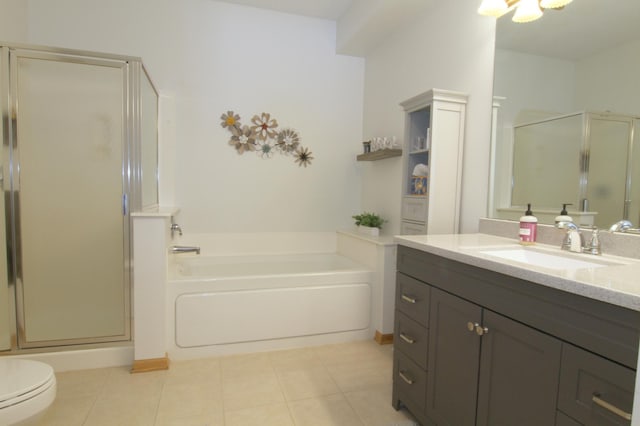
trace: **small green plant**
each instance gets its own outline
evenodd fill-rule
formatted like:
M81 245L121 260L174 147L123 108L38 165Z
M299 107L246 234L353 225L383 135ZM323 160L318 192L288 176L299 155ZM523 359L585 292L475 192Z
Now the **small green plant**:
M375 228L382 228L382 224L386 221L376 214L364 212L364 213L358 215L352 216L355 220L355 224L358 226L365 226Z

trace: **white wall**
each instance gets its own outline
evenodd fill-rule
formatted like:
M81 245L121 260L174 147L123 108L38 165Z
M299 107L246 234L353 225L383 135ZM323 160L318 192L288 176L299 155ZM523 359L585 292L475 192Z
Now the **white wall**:
M360 180L354 161L361 139L364 59L335 55L335 22L273 12L208 0L135 0L111 0L107 2L95 0L28 0L28 37L22 42L141 56L168 107L161 107L162 158L175 157L175 164L168 167L170 177L160 185L175 185L174 191L163 192L163 202L174 202L181 210L179 220L185 232L326 231L352 226L351 215L360 212ZM282 126L296 129L315 158L309 168L299 167L292 157L276 156L266 161L253 153L238 154L228 143L230 133L220 126L219 116L228 109L239 113L244 124L249 124L253 115L268 111Z
M567 60L533 55L507 50L497 49L495 53L495 76L494 91L495 95L507 97L501 102L500 113L500 120L507 125L513 125L522 110L542 111L562 113L575 112L575 84L576 66L575 62Z
M576 79L577 84L576 104L582 108L597 111L609 111L626 114L640 115L640 84L638 80L640 73L640 40L636 40L582 60L577 63Z
M487 202L490 141L495 21L477 14L477 3L464 1L442 2L412 24L396 33L378 48L366 56L364 116L364 140L376 136L403 135L404 117L399 102L433 88L464 92L469 94L464 152L461 232L477 232L478 218L486 216ZM383 229L384 233L399 233L400 223L401 180L402 164L399 158L360 164L363 182L362 209L376 211L391 222Z
M18 42L26 39L27 31L27 2L23 0L0 0L0 40L7 42Z

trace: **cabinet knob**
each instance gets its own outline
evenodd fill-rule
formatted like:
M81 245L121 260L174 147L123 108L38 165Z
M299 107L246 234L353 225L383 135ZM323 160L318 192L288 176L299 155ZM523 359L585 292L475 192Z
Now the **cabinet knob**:
M468 322L467 325L468 330L471 332L473 332L479 325L478 323Z
M475 330L477 335L482 336L488 333L489 331L487 327L483 327L477 324L476 325Z

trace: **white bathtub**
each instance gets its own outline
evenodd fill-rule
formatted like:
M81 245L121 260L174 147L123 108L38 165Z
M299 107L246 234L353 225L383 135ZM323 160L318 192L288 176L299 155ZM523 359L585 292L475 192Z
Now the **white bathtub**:
M335 254L299 254L292 255L230 256L206 256L184 255L172 256L173 263L170 267L167 292L170 341L170 356L177 358L291 347L303 344L320 344L354 338L368 338L371 333L370 322L372 271L342 256Z

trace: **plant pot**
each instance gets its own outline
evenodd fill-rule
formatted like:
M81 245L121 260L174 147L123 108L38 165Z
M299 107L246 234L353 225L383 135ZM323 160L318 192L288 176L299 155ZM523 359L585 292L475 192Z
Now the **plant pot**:
M369 236L375 236L375 237L379 236L380 229L378 228L359 225L358 227L357 225L358 233Z

